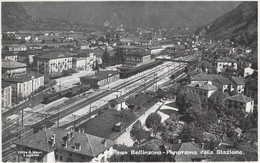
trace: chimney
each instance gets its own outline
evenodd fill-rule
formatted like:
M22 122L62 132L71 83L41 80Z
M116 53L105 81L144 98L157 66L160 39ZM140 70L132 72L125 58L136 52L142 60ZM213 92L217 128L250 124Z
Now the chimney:
M195 143L195 139L193 138L191 139L192 143Z
M204 147L204 143L201 143L201 148L203 151Z
M84 131L84 128L82 128L82 133L86 133Z
M180 139L178 139L178 143L181 143L183 141Z
M81 129L79 128L78 132L81 133Z

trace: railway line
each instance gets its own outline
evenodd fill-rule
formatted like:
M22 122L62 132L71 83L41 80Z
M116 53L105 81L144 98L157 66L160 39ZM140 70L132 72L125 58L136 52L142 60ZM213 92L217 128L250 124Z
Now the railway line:
M76 104L74 103L70 106L65 107L55 114L47 118L47 120L54 122L58 119L57 117L59 116L59 119L63 118L102 98L112 93L122 89L131 85L143 79L144 78L151 77L159 72L159 73L167 68L168 68L167 72L160 75L159 74L157 79L158 81L170 75L175 73L186 66L186 64L182 65L181 63L174 63L174 70L178 65L179 69L177 70L169 71L169 69L172 65L172 61L171 63L164 63L153 68L144 71L130 77L126 79L122 79L122 83L117 86L110 88L114 90L106 90L94 96L84 99ZM10 121L2 126L4 129L1 135L9 135L2 139L2 161L7 161L11 155L15 152L11 146L14 141L18 140L18 137L14 135L10 135L10 131L8 129L10 128L10 124L17 122L17 119L13 119L15 120ZM107 107L108 104L106 104L101 107L95 110L93 110L87 114L73 121L58 127L63 128L67 128L74 125L74 123L79 123L84 120L88 119L92 116L96 114L101 110ZM145 85L138 86L123 95L126 97L132 94L141 92L141 91L150 87L155 84L155 81L150 78ZM29 135L33 133L33 129L29 128L24 128L20 131L21 135L20 136L21 138ZM43 119L36 123L41 123L45 121L45 119ZM192 60L196 56L187 58L187 59ZM77 96L73 98L78 98ZM29 116L30 114L25 115Z
M67 117L65 116L69 115L85 106L90 104L99 99L106 96L112 92L114 92L111 90L106 90L106 91L99 94L90 98L84 100L84 101L60 111L60 112L55 114L48 118L48 120L53 121L53 122L57 120L57 116L59 113L60 118ZM3 152L2 150L3 161L5 161L9 158L7 157L14 152L13 149L10 148L11 142L16 141L18 138L14 135L10 135L8 128L7 130L6 128L10 127L9 125L16 122L17 121L16 119L6 124L4 124L3 128L5 128L6 130L3 131L3 135L9 135L1 140L3 144L2 147ZM142 74L142 75L133 80L124 82L124 83L115 87L113 87L113 90L119 90L132 84L142 79L143 77L152 75L159 71L164 69L170 65L166 64L159 67L159 66L143 72L138 74ZM23 134L19 135L22 137L27 136L33 133L31 128L25 128L21 131L19 131ZM44 119L39 122L37 123L40 123L44 121ZM135 91L133 89L133 91L131 93ZM136 76L131 77L132 78Z

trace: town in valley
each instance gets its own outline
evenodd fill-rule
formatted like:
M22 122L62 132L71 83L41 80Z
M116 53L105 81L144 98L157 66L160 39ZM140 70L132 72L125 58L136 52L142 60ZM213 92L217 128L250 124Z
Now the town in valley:
M2 2L2 65L2 89L1 93L2 129L2 162L9 162L177 162L224 161L258 161L258 85L257 14L258 6L257 1L235 2L162 2L107 2Z

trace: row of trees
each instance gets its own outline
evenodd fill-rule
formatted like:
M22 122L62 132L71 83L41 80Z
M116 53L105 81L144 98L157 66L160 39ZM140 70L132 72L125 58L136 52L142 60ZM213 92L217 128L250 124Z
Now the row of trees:
M106 68L108 66L113 66L119 64L123 64L125 61L125 56L124 58L125 54L124 51L122 49L118 48L115 53L114 55L110 55L108 51L106 49L103 55L102 56L102 62L101 66L102 68Z

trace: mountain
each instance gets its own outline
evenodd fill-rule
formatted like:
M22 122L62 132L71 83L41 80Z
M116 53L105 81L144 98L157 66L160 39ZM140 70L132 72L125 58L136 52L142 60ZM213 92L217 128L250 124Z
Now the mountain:
M44 19L35 17L29 14L28 13L26 9L20 4L22 3L12 2L2 2L2 29L3 31L14 30L88 30L92 28L93 31L93 28L83 23L65 20L58 19L52 18L54 17Z
M244 2L231 11L217 18L217 19L210 23L204 26L200 27L197 33L206 36L217 38L229 38L236 42L236 43L240 45L251 46L256 47L257 45L257 14L258 16L257 9L257 1L253 2L247 1L249 2Z
M121 2L117 1L117 2L50 2L25 2L21 3L30 15L39 18L51 18L49 17L70 21L76 21L92 25L103 25L107 21L114 25L123 24L130 27L137 27L144 26L148 27L169 26L195 26L207 24L207 23L212 21L219 16L237 7L242 2L208 2L180 2L160 1L154 2L150 1L133 1L131 2L127 1Z

